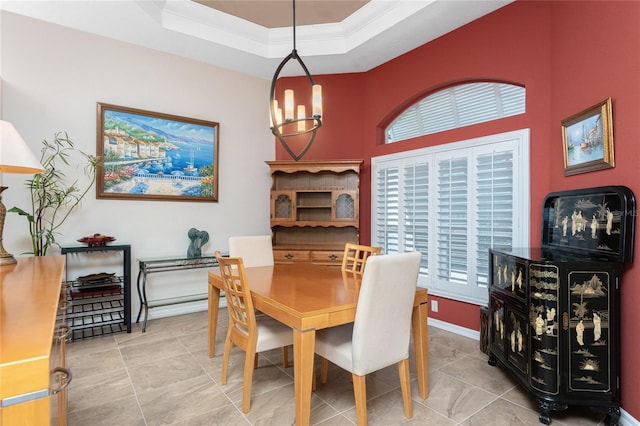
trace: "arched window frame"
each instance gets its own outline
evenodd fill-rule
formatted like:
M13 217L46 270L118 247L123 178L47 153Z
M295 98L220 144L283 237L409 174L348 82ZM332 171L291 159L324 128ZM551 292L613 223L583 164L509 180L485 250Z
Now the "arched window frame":
M385 144L395 143L400 141L475 124L486 122L524 113L526 108L526 89L520 85L497 81L474 81L451 85L426 93L401 111L384 129L384 140Z

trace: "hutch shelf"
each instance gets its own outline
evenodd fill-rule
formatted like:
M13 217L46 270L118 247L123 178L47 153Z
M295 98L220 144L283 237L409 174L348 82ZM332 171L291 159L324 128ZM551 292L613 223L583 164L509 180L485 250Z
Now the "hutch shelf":
M340 161L268 161L272 178L270 218L275 262L280 263L309 262L332 265L339 264L342 260L345 242L359 243L359 174L362 160L342 160Z

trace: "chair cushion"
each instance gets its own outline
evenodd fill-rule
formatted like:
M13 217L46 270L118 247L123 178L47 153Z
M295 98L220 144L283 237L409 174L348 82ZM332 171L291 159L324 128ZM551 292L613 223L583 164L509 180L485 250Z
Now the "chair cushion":
M352 360L352 343L353 323L340 326L319 330L316 333L315 353L325 358L330 359L331 362L348 371L353 371Z
M260 352L286 346L293 344L293 333L291 328L270 317L263 315L256 317L256 322L258 333L256 352Z

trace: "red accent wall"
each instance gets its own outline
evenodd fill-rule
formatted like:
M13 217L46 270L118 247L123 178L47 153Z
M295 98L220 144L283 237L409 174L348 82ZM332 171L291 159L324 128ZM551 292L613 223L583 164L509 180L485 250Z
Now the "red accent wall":
M531 244L536 244L540 238L541 209L544 196L551 191L606 185L626 185L640 198L640 144L638 136L640 117L640 1L528 1L520 0L365 73L313 76L323 86L324 106L324 124L305 159L363 159L360 208L361 242L370 242L370 159L375 156L524 128L530 128L531 174ZM527 93L525 114L387 145L383 144L383 127L408 104L427 93L458 82L480 80L504 81L525 86ZM612 97L616 168L564 177L560 121L604 100ZM640 267L634 266L625 272L621 290L622 348L622 387L623 409L640 420L640 372L636 361L640 348L640 335L636 330L640 317ZM433 318L479 331L479 306L433 297L439 299L439 313L429 312ZM307 82L297 77L286 81L303 89ZM287 153L278 146L276 153L277 159L289 159ZM636 253L640 252L640 232L636 232Z
M629 186L640 201L640 138L640 1L598 1L579 3L579 9L573 2L559 2L551 8L552 45L550 50L552 82L552 98L549 107L552 123L558 123L563 119L608 98L612 97L615 168L568 177L564 177L560 133L553 132L548 170L550 174L552 191L613 184ZM640 354L640 335L637 325L640 321L640 233L636 230L634 264L625 271L621 285L621 365L622 407L636 419L640 420L640 372L637 361Z

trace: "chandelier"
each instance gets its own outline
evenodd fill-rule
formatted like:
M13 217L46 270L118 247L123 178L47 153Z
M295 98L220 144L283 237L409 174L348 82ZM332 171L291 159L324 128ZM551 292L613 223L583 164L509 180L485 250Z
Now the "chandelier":
M322 125L322 95L321 86L314 83L313 79L302 59L298 55L296 48L296 17L295 0L293 0L293 50L279 65L272 80L270 94L270 112L271 130L292 158L296 161L301 159L311 146L316 136L317 131ZM284 121L281 107L275 97L276 82L283 68L290 61L296 61L304 72L311 87L312 98L311 103L311 115L307 117L307 107L303 104L295 106L294 91L290 89L284 90ZM287 143L286 138L300 135L308 135L309 139L299 153L295 154Z

